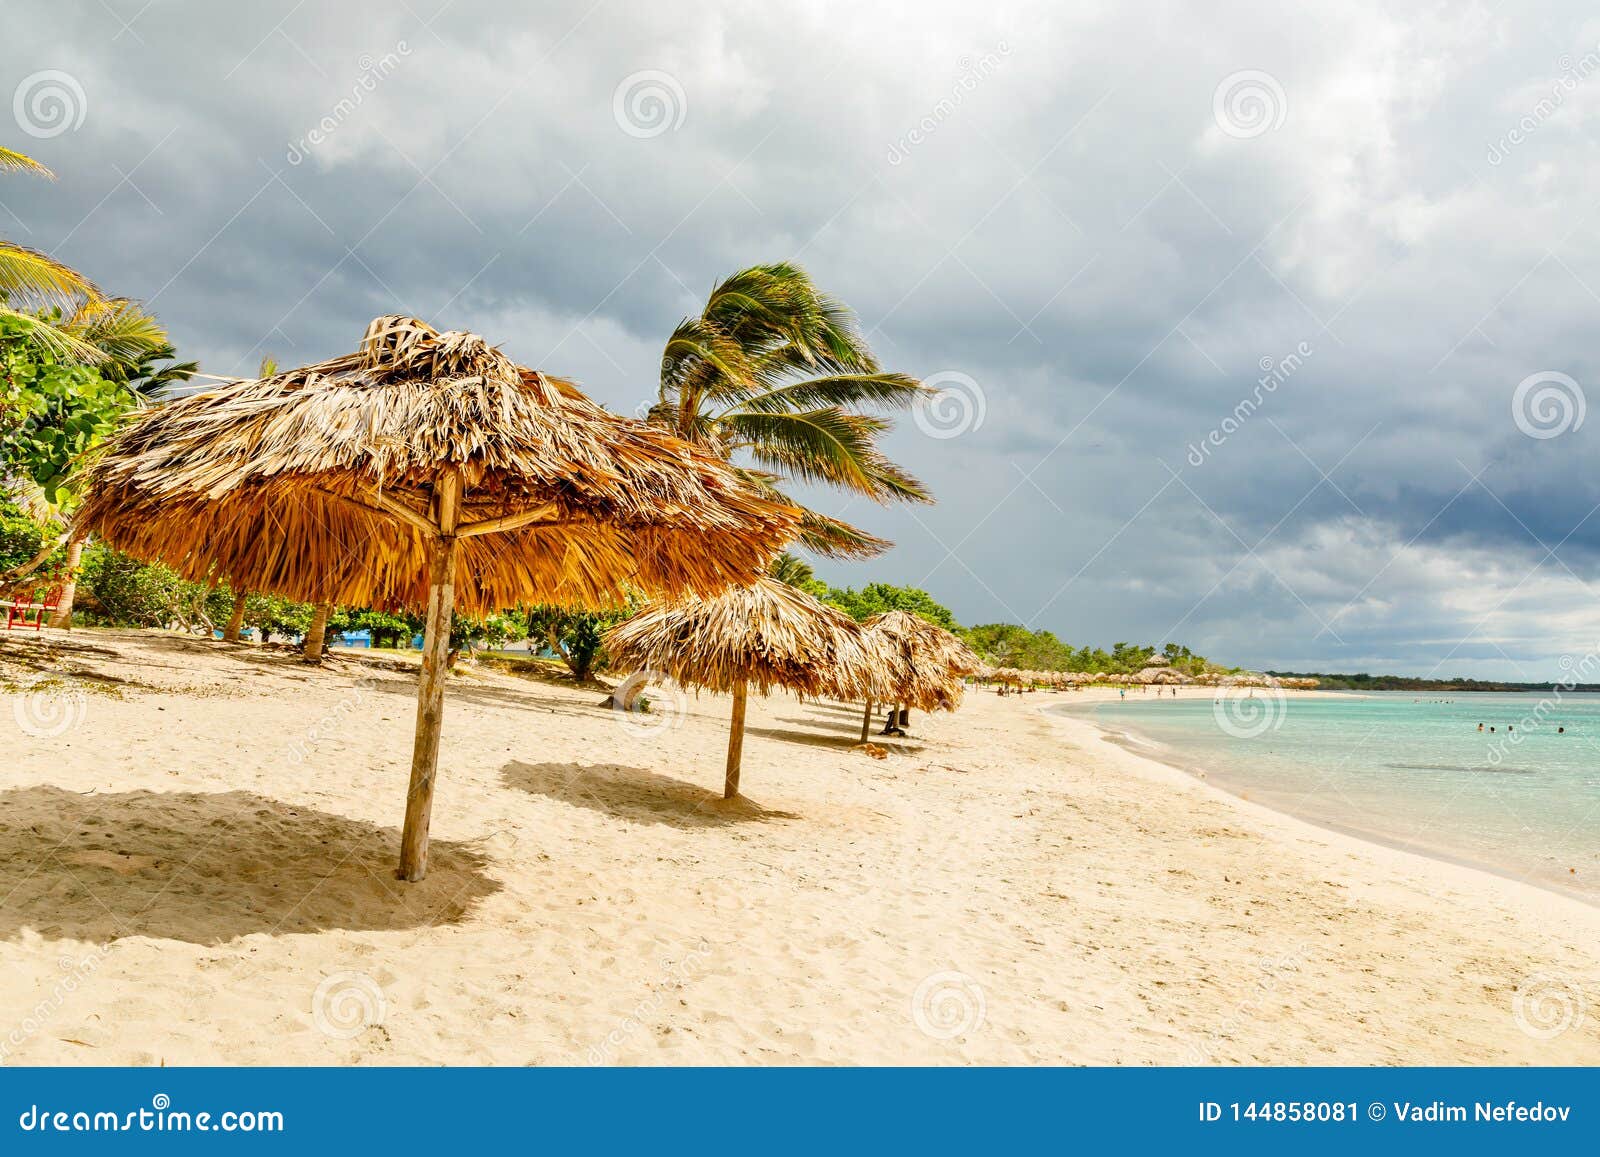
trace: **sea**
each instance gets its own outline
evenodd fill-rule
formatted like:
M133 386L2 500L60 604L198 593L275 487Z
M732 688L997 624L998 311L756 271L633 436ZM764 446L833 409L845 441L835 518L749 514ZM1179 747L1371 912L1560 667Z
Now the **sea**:
M1544 886L1600 904L1600 693L1400 693L1283 695L1269 688L1169 697L1130 690L1127 699L1050 708L1089 718L1134 750L1204 777L1209 783L1316 824Z

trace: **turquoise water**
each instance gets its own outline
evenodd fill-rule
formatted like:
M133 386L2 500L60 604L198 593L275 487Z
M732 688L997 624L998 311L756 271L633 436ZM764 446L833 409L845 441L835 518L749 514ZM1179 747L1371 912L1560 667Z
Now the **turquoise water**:
M1251 699L1218 699L1191 691L1176 699L1139 695L1090 707L1062 706L1126 736L1136 749L1207 776L1208 781L1250 799L1328 826L1571 892L1600 903L1600 694L1318 695L1281 698L1258 688Z

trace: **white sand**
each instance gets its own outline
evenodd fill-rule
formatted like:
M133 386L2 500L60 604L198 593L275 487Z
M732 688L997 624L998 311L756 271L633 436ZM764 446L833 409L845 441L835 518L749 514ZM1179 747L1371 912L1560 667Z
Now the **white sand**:
M1600 1063L1600 909L1499 878L1328 833L1231 797L1103 741L1092 726L1036 710L1066 696L973 694L957 716L919 716L885 762L851 752L859 707L752 700L742 807L719 804L728 701L658 698L663 731L642 733L596 705L599 695L495 674L461 674L449 691L431 877L415 886L393 880L413 718L413 678L347 660L317 671L284 656L152 633L86 631L0 639L0 667L13 681L28 663L131 681L115 695L12 694L0 719L0 1058L26 1064L365 1063L1551 1063Z

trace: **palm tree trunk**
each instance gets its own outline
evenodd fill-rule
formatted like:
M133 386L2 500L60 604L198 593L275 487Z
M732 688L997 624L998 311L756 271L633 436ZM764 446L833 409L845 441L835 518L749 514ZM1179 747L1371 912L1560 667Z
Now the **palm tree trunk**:
M67 546L64 565L64 578L57 607L47 625L53 628L72 629L72 612L77 582L86 535L78 535L70 539Z
M233 607L223 635L224 641L237 643L240 639L246 607L247 596L243 591L235 594Z
M303 648L303 659L307 662L320 662L325 644L327 624L332 610L332 602L324 601L316 604L313 620L305 636Z
M732 714L726 767L724 799L733 799L738 795L742 760L742 749L745 727L747 696L747 683L741 682L734 687Z

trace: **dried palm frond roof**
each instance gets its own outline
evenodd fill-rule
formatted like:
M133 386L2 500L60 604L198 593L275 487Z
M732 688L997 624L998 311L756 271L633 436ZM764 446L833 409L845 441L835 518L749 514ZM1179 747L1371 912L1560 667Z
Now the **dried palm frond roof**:
M903 703L919 710L954 709L962 699L963 677L983 669L983 662L953 634L913 613L891 610L868 619L864 627L876 653L883 657L878 673L876 699Z
M732 589L710 598L691 598L647 608L608 632L604 643L613 663L664 674L685 685L726 692L743 682L765 694L774 686L807 694L853 699L866 697L875 677L878 658L870 651L863 629L845 613L788 584L765 576L750 586Z
M752 580L794 531L800 511L757 494L727 464L651 425L610 414L566 382L518 366L474 333L437 331L412 317L383 317L372 322L357 352L267 378L230 384L147 412L115 436L88 469L80 525L135 556L166 562L194 581L229 580L236 588L358 604L421 607L427 599L428 549L443 477L453 474L460 488L456 605L467 613L531 602L592 606L620 604L630 587L656 594L710 593Z

